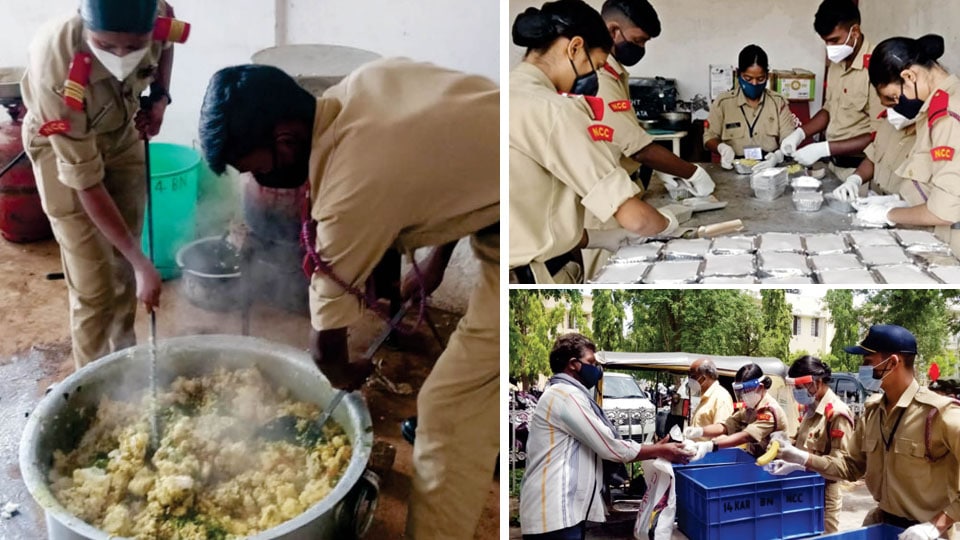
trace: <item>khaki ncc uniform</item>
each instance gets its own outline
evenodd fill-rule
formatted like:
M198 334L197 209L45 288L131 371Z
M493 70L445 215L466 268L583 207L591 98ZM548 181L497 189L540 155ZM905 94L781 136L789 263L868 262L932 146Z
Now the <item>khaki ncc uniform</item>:
M839 458L846 452L853 434L854 426L854 419L845 402L828 388L824 396L813 410L804 417L798 429L794 445L814 455L829 455ZM837 481L827 479L825 489L825 534L838 531L839 516L842 506L842 495L840 491L840 485Z
M498 450L499 340L499 89L490 80L404 59L384 59L364 65L318 98L310 159L311 217L317 221L316 250L338 277L360 289L389 247L408 254L419 247L440 246L469 236L481 273L470 297L469 306L419 393L413 487L408 520L408 534L417 539L472 539L488 491ZM361 319L363 303L318 271L312 277L309 294L312 326L317 330L347 327ZM377 159L370 159L370 148L377 149Z
M529 265L538 283L569 282L568 273L550 275L545 266L546 261L569 252L580 243L584 228L584 212L591 212L601 223L610 220L621 205L640 191L620 165L621 153L615 149L616 128L609 124L608 107L598 98L560 95L545 74L533 64L523 62L511 72L510 87L510 268Z
M927 194L926 205L928 210L935 215L956 225L960 220L960 158L956 154L960 146L960 79L951 74L933 93L918 113L916 142L909 157L895 173L918 183L920 189ZM955 253L960 253L960 231L948 225L934 227L935 234L949 244Z
M957 460L960 455L960 403L923 388L914 380L889 413L886 409L882 394L869 399L844 453L819 456L811 455L806 467L827 477L853 481L865 476L865 484L879 506L865 518L864 525L899 519L923 523L944 511L953 519L960 520L960 467ZM958 535L952 531L947 537L956 539Z
M912 124L900 130L895 129L886 119L888 111L884 110L881 114L874 140L865 149L866 156L874 165L874 173L869 185L872 190L881 195L896 194L901 194L909 201L909 192L917 189L904 184L913 184L895 172L909 157L916 139L916 125ZM921 204L921 200L911 204Z
M765 452L770 440L770 435L776 431L785 430L787 425L785 413L770 393L766 392L758 404L756 409L743 408L738 410L731 416L721 423L726 427L726 434L731 435L745 430L752 437L753 442L747 444L746 451L753 455L758 456Z
M877 131L878 117L883 109L878 96L870 83L868 69L873 47L867 39L848 69L843 62L839 63L830 62L827 72L827 81L823 109L830 113L830 119L826 131L826 141L841 141ZM854 173L855 167L841 167L831 162L829 167L841 180ZM857 156L846 156L852 159Z
M610 54L605 65L598 70L599 89L597 96L602 99L605 106L603 121L613 129L613 145L616 152L620 152L620 164L631 175L638 170L641 164L631 158L645 147L654 142L653 138L640 126L630 97L629 84L629 71ZM588 279L595 275L608 259L611 253L602 249L584 249L582 253L585 275ZM588 211L585 215L585 229L612 229L621 227L613 218L603 222ZM637 186L642 190L642 185L638 181Z
M748 103L741 89L737 88L720 94L711 106L703 137L703 144L715 138L732 147L737 156L744 156L744 147L761 147L765 153L776 151L779 147L781 140L795 131L798 126L798 121L790 109L788 100L781 95L766 89L759 104L755 107Z
M152 81L164 44L155 41L136 69L122 82L118 81L93 56L83 34L83 24L78 14L68 19L49 24L41 29L29 48L29 65L21 83L23 99L28 110L22 129L25 150L32 164L43 206L60 247L62 262L69 293L73 355L78 368L106 354L135 344L134 321L137 307L135 277L131 266L100 232L80 203L76 192L103 183L132 234L139 238L142 229L146 187L143 145L132 119L139 108L139 97ZM74 110L65 104L64 91L72 59L76 53L87 53L91 59L89 79L85 88L83 110Z
M700 401L691 418L690 425L696 427L704 427L719 423L724 423L734 412L733 405L733 401L729 393L718 381L714 381L710 386L700 397Z

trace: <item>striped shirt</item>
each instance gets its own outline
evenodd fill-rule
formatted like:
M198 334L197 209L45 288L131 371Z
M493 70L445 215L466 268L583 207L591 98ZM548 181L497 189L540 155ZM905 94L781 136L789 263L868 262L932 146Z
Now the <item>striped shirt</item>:
M603 480L602 460L627 463L635 460L641 448L641 444L627 440L620 440L616 434L592 408L590 394L580 383L571 378L561 374L570 384L553 384L548 386L538 403L530 422L527 446L527 464L520 493L520 518L522 534L539 534L569 527L586 520L597 522L605 522L605 512L600 492Z

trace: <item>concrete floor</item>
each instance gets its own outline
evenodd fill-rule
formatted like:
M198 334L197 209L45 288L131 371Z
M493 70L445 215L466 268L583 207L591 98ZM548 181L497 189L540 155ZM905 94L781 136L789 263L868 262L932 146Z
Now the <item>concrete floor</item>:
M877 505L867 490L862 480L855 483L846 483L842 486L843 494L843 507L841 511L839 526L839 532L860 528L865 515ZM588 527L587 540L615 540L632 539L634 520L630 519L602 524L592 524ZM522 539L519 527L511 525L509 539L518 540ZM687 536L680 532L675 524L671 540L687 540ZM516 501L511 499L511 515L516 515Z
M70 348L66 291L64 282L44 279L47 273L60 271L58 248L53 241L24 245L13 244L0 239L0 505L8 501L20 504L20 513L9 520L0 520L0 540L34 540L45 537L42 512L32 501L20 477L18 462L18 444L27 416L50 386L74 371ZM398 338L384 346L378 356L383 358L383 374L394 384L407 383L414 391L408 394L398 394L373 381L363 389L373 419L376 438L396 447L396 457L392 470L382 482L380 499L374 523L366 538L403 538L412 471L412 447L402 439L398 428L401 420L416 413L416 393L442 349L423 324L416 335ZM175 280L165 283L158 320L158 337L217 333L240 334L241 324L239 313L211 313L192 306L179 293L179 283ZM307 348L309 318L258 305L252 310L251 335L301 348ZM486 506L475 539L499 538L499 483L491 482ZM369 314L349 332L351 354L360 355L383 327L382 322ZM444 338L453 331L458 315L432 309L432 316ZM144 341L147 317L138 316L138 336Z

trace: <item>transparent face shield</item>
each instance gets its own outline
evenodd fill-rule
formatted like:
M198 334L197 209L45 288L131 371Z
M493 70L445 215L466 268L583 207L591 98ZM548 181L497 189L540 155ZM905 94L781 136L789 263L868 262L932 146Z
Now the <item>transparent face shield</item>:
M762 386L762 378L733 383L733 387L735 398L738 402L742 402L751 408L755 407L760 398L760 390Z
M815 396L817 392L816 382L818 378L812 375L808 375L796 378L787 378L786 382L792 389L795 401L801 405L807 406L812 404L815 400Z

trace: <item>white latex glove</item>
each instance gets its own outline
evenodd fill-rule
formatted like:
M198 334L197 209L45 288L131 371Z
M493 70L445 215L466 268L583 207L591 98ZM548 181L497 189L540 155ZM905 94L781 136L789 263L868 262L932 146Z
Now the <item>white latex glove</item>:
M794 152L793 156L797 162L806 167L811 165L823 158L830 156L829 143L825 141L810 144Z
M766 472L778 476L787 475L797 471L805 470L805 466L788 462L781 459L777 459L763 467Z
M844 201L851 201L857 199L859 196L859 190L863 182L863 178L856 174L852 174L845 180L843 184L838 187L833 191L833 195L839 200Z
M657 235L659 236L668 236L674 233L677 229L679 225L678 219L674 213L667 207L663 208L657 209L659 213L665 217L669 222L666 228Z
M727 169L732 169L735 156L734 148L724 143L719 143L716 151L720 154L722 168Z
M764 160L754 166L753 171L754 173L760 171L774 167L783 162L783 152L779 150L766 154Z
M805 465L809 457L809 453L797 448L787 440L779 439L780 447L777 458L784 461L801 465Z
M695 442L696 454L690 458L690 463L700 460L713 450L713 441L706 441L702 442Z
M893 226L895 224L887 218L889 212L891 208L885 205L869 205L857 210L856 219L865 224L870 224L882 226L885 225Z
M698 197L706 197L712 194L715 188L715 183L706 171L701 166L697 165L695 173L687 180L692 187L693 194Z
M623 228L617 228L613 229L586 229L588 237L586 248L591 249L603 249L609 251L614 252L631 240L636 241L644 238Z
M898 536L898 540L935 540L940 538L940 533L936 526L929 522L925 522L910 527L906 529Z
M797 128L796 130L786 137L781 141L780 149L783 154L787 156L791 156L796 152L799 145L806 137L806 136L802 128Z
M703 435L703 428L701 427L687 426L683 431L684 437L691 439L701 438Z
M693 217L693 211L692 207L682 204L669 204L657 209L661 210L668 211L674 215L679 223L681 224Z

